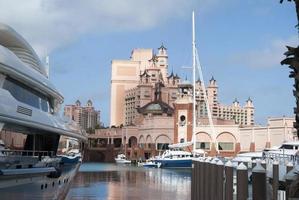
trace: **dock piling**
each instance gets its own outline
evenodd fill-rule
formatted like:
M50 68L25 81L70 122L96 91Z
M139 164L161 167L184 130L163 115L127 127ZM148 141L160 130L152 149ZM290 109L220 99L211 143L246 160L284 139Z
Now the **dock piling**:
M233 199L233 166L231 162L232 161L228 161L227 163L226 161L225 168L225 200L229 200Z
M219 200L223 200L223 188L224 184L223 186L224 178L224 165L222 161L220 159L217 163L217 174L216 185L217 185L216 192L216 199Z
M247 200L248 196L248 170L246 166L242 163L238 165L237 170L237 200Z
M252 173L252 180L253 178L252 185L252 192L253 200L263 200L267 199L266 181L266 171L263 167L260 162L257 162L255 167L253 168Z
M278 161L274 161L273 164L273 175L272 180L273 196L273 200L277 200L278 198L279 181L279 163Z

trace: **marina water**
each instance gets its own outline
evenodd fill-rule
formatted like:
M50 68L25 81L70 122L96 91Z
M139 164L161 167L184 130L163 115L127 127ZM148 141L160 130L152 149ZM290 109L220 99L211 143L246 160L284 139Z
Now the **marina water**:
M85 163L82 164L78 173L73 181L70 189L66 198L69 200L90 199L95 200L123 200L127 199L134 200L144 199L142 200L159 199L164 199L162 200L172 199L189 200L191 191L191 169L178 169L174 170L153 168L146 168L127 165L122 165L98 163Z

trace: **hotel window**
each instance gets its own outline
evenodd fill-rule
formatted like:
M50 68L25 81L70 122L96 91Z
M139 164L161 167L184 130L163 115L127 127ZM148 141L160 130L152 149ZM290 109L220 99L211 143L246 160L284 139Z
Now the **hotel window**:
M234 143L232 142L218 142L218 149L220 150L229 151L234 150Z
M210 150L210 142L196 142L196 149L199 149Z

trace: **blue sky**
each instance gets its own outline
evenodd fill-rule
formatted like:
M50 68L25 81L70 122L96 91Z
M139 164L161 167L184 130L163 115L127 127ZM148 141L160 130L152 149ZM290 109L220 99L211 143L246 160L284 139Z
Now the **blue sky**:
M11 25L29 41L43 60L46 54L50 54L50 79L64 95L66 104L73 104L78 98L83 104L90 98L94 103L96 108L101 110L102 122L109 125L111 60L116 59L129 59L130 53L133 48L157 48L163 43L168 48L169 60L169 72L172 69L182 77L186 76L191 80L191 72L181 67L191 65L191 11L195 9L196 19L196 30L197 44L206 82L213 75L218 82L219 90L219 101L224 104L231 104L236 97L243 106L249 96L253 99L256 110L255 115L256 123L265 124L267 117L292 116L292 111L295 104L295 99L292 95L293 80L288 78L289 71L287 67L279 64L285 50L284 45L298 45L298 40L295 11L293 3L279 4L279 0L193 0L161 0L157 1L143 0L78 0L74 1L66 0L30 0L22 2L16 0L6 1L0 0L0 6L8 8L0 12L0 22Z

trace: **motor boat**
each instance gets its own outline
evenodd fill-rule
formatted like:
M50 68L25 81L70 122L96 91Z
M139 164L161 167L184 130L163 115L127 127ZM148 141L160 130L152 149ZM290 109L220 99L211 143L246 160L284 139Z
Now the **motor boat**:
M77 140L79 144L79 151L83 150L87 139L86 134L74 121L64 118L60 116L60 108L63 101L63 96L53 85L48 78L48 72L31 46L24 38L10 27L0 23L0 138L3 143L0 144L0 187L1 199L63 199L67 192L71 181L77 172L81 162L78 160L70 164L66 165L62 160L60 144L63 137L73 138Z
M192 166L193 154L189 152L183 150L179 148L172 148L174 149L169 149L165 151L164 151L162 155L155 159L155 162L159 163L159 167L162 168L191 168Z
M299 164L299 141L292 141L290 142L285 142L281 144L278 148L274 148L266 149L263 151L263 157L265 157L267 159L278 160L286 162L285 161L296 163Z
M118 154L116 158L115 157L115 162L118 164L131 164L131 161L126 159L126 156L123 154Z
M139 161L138 166L146 168L158 168L160 167L160 163L159 163L155 161L158 157L157 155L156 157L152 157L150 158L144 162L140 162Z
M235 162L237 163L244 162L246 163L254 161L252 160L262 159L263 157L263 152L261 151L257 152L246 152L237 154L232 160L233 164Z
M70 164L75 163L82 162L82 155L79 148L80 148L79 142L77 139L71 138L65 138L64 143L63 141L64 147L61 152L61 153L58 154L59 157L61 157L61 162L65 164Z

